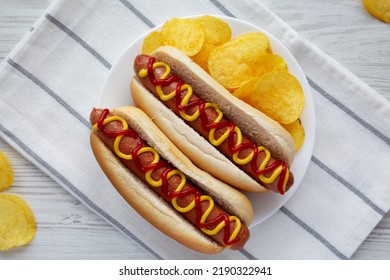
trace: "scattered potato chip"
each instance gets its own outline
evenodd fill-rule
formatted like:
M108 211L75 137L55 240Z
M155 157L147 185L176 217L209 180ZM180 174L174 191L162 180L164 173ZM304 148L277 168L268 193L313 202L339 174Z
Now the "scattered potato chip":
M17 196L9 194L0 194L0 251L4 251L15 247L24 245L30 242L35 235L36 229L36 224L35 219L31 210L23 200Z
M300 119L297 119L297 120L290 124L283 124L282 126L289 132L292 137L294 141L294 150L297 151L299 150L303 143L305 138L305 131Z
M267 36L259 32L250 32L239 36L215 48L211 51L208 62L208 68L211 76L226 88L231 91L235 90L244 82L256 76L256 72L255 70L259 64L262 56L267 53L271 53L270 41Z
M13 170L11 165L8 159L5 154L0 151L0 191L2 191L6 189L13 184Z
M304 94L301 85L295 76L285 71L272 71L260 77L251 79L234 92L235 96L261 111L279 123L286 124L292 123L298 119L304 107Z
M162 37L161 32L157 31L153 31L147 35L143 41L142 48L142 53L145 54L151 54L154 50L163 45Z
M385 22L390 23L390 0L363 0L363 3L366 10L373 16Z
M202 27L200 23L194 19L190 18L174 18L165 22L162 28L162 39L165 45L169 45L175 47L179 49L188 56L192 56L198 53L201 49L203 45L204 41L204 32Z

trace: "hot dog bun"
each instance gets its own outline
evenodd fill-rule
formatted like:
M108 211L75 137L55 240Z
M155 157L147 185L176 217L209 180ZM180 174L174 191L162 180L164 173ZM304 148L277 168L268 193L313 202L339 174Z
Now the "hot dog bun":
M200 252L210 254L217 253L225 248L214 241L189 222L168 203L152 190L126 167L102 141L95 132L91 132L90 139L92 150L100 166L113 185L125 200L144 218L162 232L187 247ZM126 120L130 127L145 141L156 150L159 154L187 176L193 182L214 198L215 201L224 206L225 210L239 217L247 225L251 225L253 218L253 207L246 196L199 169L179 150L172 143L156 126L145 113L135 107L122 107L110 111Z
M193 61L179 50L169 46L164 46L157 49L152 55L170 66L172 71L184 79L186 83L190 84L200 97L210 102L216 103L226 117L235 123L255 144L265 146L272 154L276 158L285 162L290 166L293 160L294 153L293 140L289 133L279 124L261 112L235 97L218 83ZM144 87L137 77L133 77L130 87L133 99L136 105L146 112L157 125L172 141L177 146L199 167L231 185L247 191L256 192L268 191L267 189L237 167L206 140L169 109L164 106L157 98Z

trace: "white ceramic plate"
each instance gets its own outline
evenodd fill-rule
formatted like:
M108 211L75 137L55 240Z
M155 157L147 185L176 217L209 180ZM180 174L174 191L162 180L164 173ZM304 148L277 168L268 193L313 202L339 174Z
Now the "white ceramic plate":
M315 116L314 105L310 89L306 77L298 63L293 56L282 43L266 31L256 26L240 20L228 17L218 16L229 24L232 30L232 37L251 31L257 31L262 32L269 37L273 51L284 58L288 66L290 73L296 76L300 82L305 94L305 106L301 116L301 120L305 129L305 142L296 154L291 170L293 172L295 181L293 186L286 194L282 195L271 192L248 195L254 206L254 221L252 226L260 223L268 218L285 204L298 188L303 178L311 159L314 144L315 132ZM104 83L100 93L100 98L97 107L104 108L111 108L129 105L134 105L130 92L129 87L131 79L134 74L133 67L134 58L141 53L142 42L145 36L150 32L155 30L162 29L160 25L140 37L127 47L112 68L109 73Z

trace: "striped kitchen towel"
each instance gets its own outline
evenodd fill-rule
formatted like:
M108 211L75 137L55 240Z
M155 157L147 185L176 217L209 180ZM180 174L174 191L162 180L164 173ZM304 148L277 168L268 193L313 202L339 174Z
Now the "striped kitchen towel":
M390 103L324 53L304 39L257 0L235 1L204 0L200 1L153 1L153 10L148 0L87 0L71 1L54 1L46 12L0 66L0 134L7 142L91 209L136 242L157 259L348 259L390 208L390 172L385 168L390 158ZM316 113L316 135L313 154L306 174L300 186L290 200L266 221L251 228L251 238L245 249L237 252L227 250L219 255L206 256L187 250L161 234L139 217L114 190L98 166L90 150L89 143L90 126L88 120L90 111L98 102L100 89L112 66L125 48L143 33L173 17L194 15L211 14L229 16L247 21L270 32L286 46L302 66L312 91Z

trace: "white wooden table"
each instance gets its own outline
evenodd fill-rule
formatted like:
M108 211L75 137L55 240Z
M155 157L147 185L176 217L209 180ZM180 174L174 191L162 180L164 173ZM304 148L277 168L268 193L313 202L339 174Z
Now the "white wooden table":
M4 142L0 138L0 149L10 158L15 174L14 185L6 192L17 194L24 198L31 207L36 217L38 230L35 239L27 246L0 253L0 259L150 259L150 256L134 243L83 205ZM390 101L390 24L383 23L371 17L364 9L360 0L327 0L323 1L311 0L262 0L264 4L307 39L342 64ZM0 61L2 61L32 25L44 12L52 0L0 0ZM353 256L353 259L390 259L390 214L387 214Z

